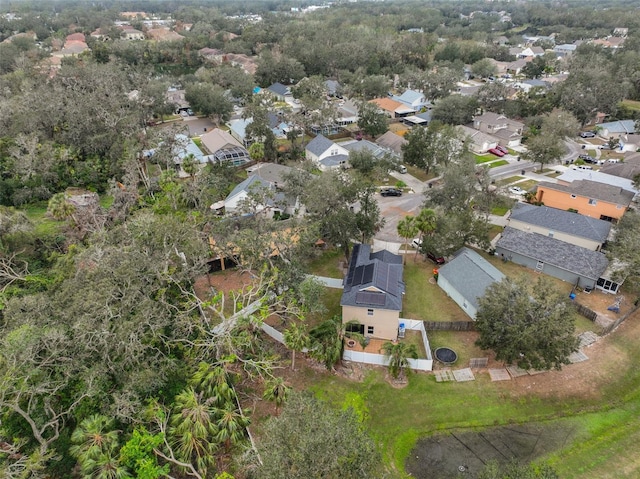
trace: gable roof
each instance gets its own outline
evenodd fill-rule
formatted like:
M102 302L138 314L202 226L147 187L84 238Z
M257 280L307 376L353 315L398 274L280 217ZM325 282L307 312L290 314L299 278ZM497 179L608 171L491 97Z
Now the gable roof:
M546 236L535 233L524 232L510 227L506 227L497 243L496 247L545 263L596 281L606 270L609 262L603 253L594 251Z
M376 142L380 146L391 150L398 154L402 154L402 145L407 143L407 140L401 136L391 131L387 131L387 132L377 139Z
M606 129L610 133L635 133L635 124L634 120L620 120L618 121L602 123L598 125L602 130Z
M537 186L580 196L598 200L618 205L629 205L634 196L634 193L619 187L593 181L585 180L576 180L568 185L562 185L557 183L541 182Z
M350 306L400 311L402 307L402 297L406 287L402 279L403 273L402 257L384 250L371 254L371 246L364 244L356 244L353 248L347 275L344 281L344 287L340 305L345 306Z
M286 86L279 82L276 82L268 87L267 89L272 92L278 95L285 96L290 94L290 89Z
M369 103L373 103L383 110L390 112L397 112L401 113L411 111L416 111L412 108L408 107L404 104L400 102L394 100L390 98L377 98L369 101Z
M553 231L561 232L603 243L607 240L611 227L611 223L606 221L589 217L575 213L545 206L537 206L520 202L515 205L511 212L510 219L537 226L543 227Z
M625 158L625 161L611 164L606 164L601 168L599 172L601 173L628 179L633 180L634 176L640 173L640 158L636 159L629 158Z
M324 84L329 94L335 94L341 87L340 83L338 81L329 79L324 81Z
M465 247L458 251L453 259L438 269L438 277L442 276L457 291L461 294L478 310L478 298L484 296L486 289L495 282L501 281L505 276L496 268L474 251Z
M174 161L177 164L181 164L187 156L192 155L200 163L205 163L207 161L199 147L190 138L183 134L175 134L175 143L173 147Z
M225 199L225 202L227 202L242 192L248 192L254 189L262 187L266 188L270 188L271 184L257 175L252 175L234 187L234 188Z
M340 145L350 152L355 151L355 152L366 151L370 152L375 158L379 158L385 154L385 151L381 147L376 144L364 139L362 140L356 140L348 142L341 142Z
M634 188L632 179L624 178L614 175L609 174L602 170L597 171L593 170L585 170L569 168L563 172L560 176L556 177L557 181L562 184L571 183L577 180L587 180L612 186L617 187L636 193L636 189Z
M507 123L508 119L505 115L497 114L493 112L486 112L481 115L474 116L474 122L478 121L483 122L489 124L500 124Z
M201 136L202 145L212 154L221 149L226 148L239 147L244 148L229 132L216 128L215 128Z
M306 150L315 155L319 156L323 153L331 148L335 143L331 140L330 140L323 135L319 134L306 145Z
M281 186L285 183L284 176L293 171L293 168L288 166L272 163L260 163L253 168L249 173L249 176L257 176L264 180L277 186Z
M481 146L485 143L491 144L492 143L497 143L497 140L493 137L487 134L464 125L459 125L455 128L466 137L469 137L474 144Z

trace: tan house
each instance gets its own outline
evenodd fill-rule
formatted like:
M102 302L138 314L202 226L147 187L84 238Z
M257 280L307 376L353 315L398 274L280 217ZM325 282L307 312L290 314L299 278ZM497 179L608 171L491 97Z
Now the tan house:
M237 141L231 134L218 128L216 128L200 136L202 145L208 154L207 160L216 163L225 163L234 166L241 166L251 161L249 154L242 144Z
M399 320L405 288L403 280L403 272L402 257L385 250L372 253L370 245L362 244L356 244L353 249L341 300L343 324L352 321L357 321L359 332L366 337L388 340L396 340L398 336Z
M576 180L568 185L564 185L545 182L538 183L536 201L550 207L565 210L570 210L589 217L607 221L616 222L621 219L634 197L634 193L619 187L588 180Z
M612 226L609 222L579 214L546 206L536 206L531 204L518 202L512 210L508 222L508 226L521 231L540 234L546 236L594 251L599 251L608 238Z

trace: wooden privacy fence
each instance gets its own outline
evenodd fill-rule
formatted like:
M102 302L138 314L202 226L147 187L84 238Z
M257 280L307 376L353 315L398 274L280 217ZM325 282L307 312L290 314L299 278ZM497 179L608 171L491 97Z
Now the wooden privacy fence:
M593 322L595 322L598 316L598 314L589 308L579 303L575 302L574 304L578 313Z
M424 326L427 331L441 330L454 331L475 331L475 322L471 321L456 321L450 322L442 321L444 322L432 321L424 321Z
M604 328L603 327L602 336L603 336L610 333L632 314L636 312L640 306L635 306L633 309L621 317L619 318L614 322Z

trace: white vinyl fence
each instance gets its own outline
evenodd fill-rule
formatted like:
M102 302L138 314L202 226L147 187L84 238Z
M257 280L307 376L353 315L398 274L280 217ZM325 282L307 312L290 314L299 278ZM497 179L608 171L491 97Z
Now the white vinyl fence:
M433 368L433 361L429 343L424 326L422 321L400 318L398 324L404 323L405 330L420 330L427 356L427 359L408 359L409 364L412 369L424 371L431 371ZM343 360L375 365L388 366L388 359L385 355L368 353L345 349L343 355Z

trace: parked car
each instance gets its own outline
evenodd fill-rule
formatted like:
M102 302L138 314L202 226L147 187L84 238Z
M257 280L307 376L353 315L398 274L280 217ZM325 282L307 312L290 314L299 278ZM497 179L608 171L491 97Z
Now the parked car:
M388 196L402 196L402 191L396 188L387 188L381 192L381 196L387 197Z
M494 148L499 151L500 151L505 154L505 155L509 153L508 149L500 145L498 145Z
M616 144L613 148L607 143L604 144L599 146L598 148L602 150L612 150L618 148L618 144Z
M488 152L499 157L501 157L505 156L505 153L501 151L496 148L492 148L488 150Z
M579 136L582 138L595 138L596 136L596 134L594 132L590 131L583 131L585 132L580 132Z
M187 115L190 116L194 116L195 114L192 109L189 108L187 111Z
M579 159L583 160L586 163L593 164L597 164L597 160L589 155L584 154L580 154L582 155L579 155Z
M523 189L517 186L512 186L508 189L510 193L517 195L521 195L521 196L526 194L526 191Z
M420 238L414 238L411 243L411 245L412 247L417 249L421 247L422 241Z
M445 257L440 257L435 254L431 252L427 252L426 255L428 259L437 264L440 265L444 264L446 262L444 258Z

